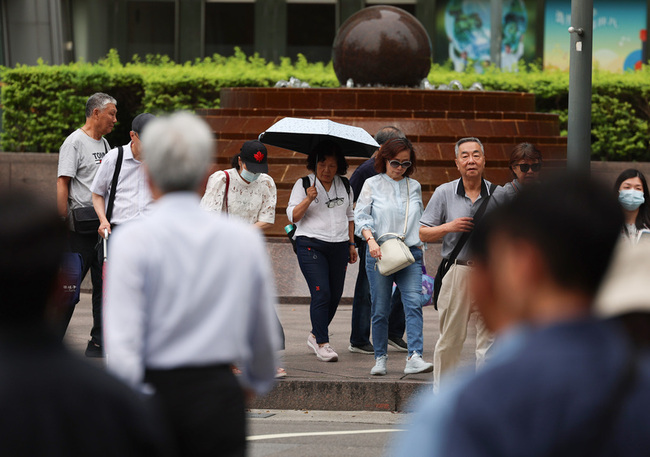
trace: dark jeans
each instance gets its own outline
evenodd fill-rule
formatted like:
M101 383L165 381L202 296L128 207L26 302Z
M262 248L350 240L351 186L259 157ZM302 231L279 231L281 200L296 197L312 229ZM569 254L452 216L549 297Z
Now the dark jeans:
M349 259L349 251L348 242L335 243L325 242L315 239L302 236L296 239L298 261L302 272L307 282L311 294L310 313L312 328L311 332L315 337L318 344L329 342L328 327L334 316L342 295L347 266Z
M370 343L371 315L371 299L370 288L366 270L366 259L367 243L359 237L355 237L359 258L359 271L356 282L353 301L350 345L359 347ZM390 339L399 338L403 337L405 330L405 317L404 310L399 289L396 289L391 299L391 311L389 317L388 335Z
M71 252L75 252L81 255L83 262L83 268L82 277L85 277L90 269L92 286L92 305L93 325L90 333L91 339L94 344L103 345L102 314L102 305L103 283L102 276L103 248L98 236L98 234L81 235L70 230L68 239ZM61 336L63 337L74 311L74 305L63 313L62 331Z
M155 387L154 399L158 401L160 409L177 445L176 455L187 457L204 456L244 457L246 453L246 423L244 395L238 381L229 366L225 365L181 368L168 370L145 370L145 381Z

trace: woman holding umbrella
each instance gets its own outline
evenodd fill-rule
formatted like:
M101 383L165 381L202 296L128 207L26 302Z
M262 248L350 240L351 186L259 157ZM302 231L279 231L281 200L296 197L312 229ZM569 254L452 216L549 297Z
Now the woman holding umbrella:
M397 284L402 296L406 320L408 355L404 374L431 372L434 365L423 361L423 318L421 301L422 287L422 243L419 237L419 223L423 210L420 184L409 177L415 170L415 152L409 139L397 138L388 141L380 147L374 167L379 174L366 180L359 196L355 212L356 233L367 241L366 269L371 291L372 309L372 335L376 362L371 371L371 375L386 375L388 324L393 283ZM412 253L415 262L388 276L381 275L375 264L382 256L382 248L377 242L383 235L403 232L404 243Z
M329 343L328 327L335 314L342 294L348 262L353 264L357 259L354 240L353 194L341 176L346 174L348 165L339 146L333 141L326 140L317 144L308 156L307 169L313 172L308 175L311 186L305 189L302 178L297 181L292 190L287 209L287 216L296 226L295 236L299 265L308 285L311 294L310 315L312 328L306 343L315 353L319 360L326 362L334 362L338 360L338 355Z

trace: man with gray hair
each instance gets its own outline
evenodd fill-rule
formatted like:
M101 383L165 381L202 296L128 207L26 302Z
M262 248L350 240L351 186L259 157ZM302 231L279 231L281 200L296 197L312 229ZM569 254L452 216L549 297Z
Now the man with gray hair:
M66 138L59 151L57 190L57 205L60 216L68 221L70 250L81 255L83 263L82 276L85 276L90 269L93 290L92 301L93 324L90 334L91 338L86 349L86 357L103 357L102 314L102 270L96 232L99 222L96 227L85 230L75 223L76 210L89 209L91 215L93 206L91 188L92 183L103 157L108 153L110 146L103 136L111 132L116 122L117 103L114 98L104 93L95 93L88 98L85 110L86 120L84 126L76 130ZM74 304L64 314L63 334L74 312Z
M467 333L467 325L472 309L468 292L468 277L472 263L467 241L475 223L474 218L489 208L485 205L495 205L494 200L490 200L496 186L483 178L485 166L485 157L483 145L478 138L468 137L458 141L455 146L455 163L462 177L441 185L436 188L421 218L420 239L425 242L435 242L442 239L441 253L446 271L442 280L437 306L440 316L440 335L435 347L434 358L434 391L438 392L442 375L448 375L458 364L460 355ZM486 353L492 342L492 337L477 313L476 359L477 367L484 362Z
M105 321L107 364L110 371L136 389L153 394L159 402L178 446L178 455L244 455L246 443L245 420L245 394L263 394L273 386L276 364L275 355L280 346L280 335L276 317L273 278L262 237L254 227L221 214L201 210L198 190L207 178L214 151L213 135L206 123L192 114L179 113L151 120L142 136L142 151L154 201L150 213L125 225L113 235L108 265ZM230 365L235 364L243 373L236 380Z

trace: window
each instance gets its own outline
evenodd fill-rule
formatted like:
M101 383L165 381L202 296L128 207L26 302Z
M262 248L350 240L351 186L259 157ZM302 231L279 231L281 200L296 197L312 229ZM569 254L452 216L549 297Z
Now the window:
M143 57L147 54L159 54L174 57L175 11L175 3L168 1L132 1L127 4L127 55L130 56L136 53Z
M255 26L255 18L254 3L230 2L217 2L215 3L206 3L205 8L205 56L211 56L216 53L228 56L234 54L234 46L240 47L248 56L254 53Z
M327 62L331 60L332 45L336 34L336 4L298 3L287 3L287 53L291 58L295 58L299 52L305 55L309 61L322 61Z

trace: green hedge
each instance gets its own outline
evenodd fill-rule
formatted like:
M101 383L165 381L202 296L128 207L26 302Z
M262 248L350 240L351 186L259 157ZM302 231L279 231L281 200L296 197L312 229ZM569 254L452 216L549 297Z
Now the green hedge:
M61 66L36 65L1 69L0 76L2 80L3 130L0 142L4 151L56 151L67 135L84 122L83 106L87 97L98 90L106 92L118 99L118 119L130 119L139 112L146 111L158 113L182 109L219 108L219 90L225 87L271 87L279 80L294 77L307 82L313 87L339 87L331 64L311 63L301 57L295 62L285 59L278 64L270 63L256 56L247 56L237 49L233 57L216 56L182 64L173 63L167 56L147 56L143 59L136 55L130 62L123 64L114 50L97 64L77 63ZM646 66L641 72L614 74L596 70L593 77L592 146L594 159L650 161L650 69ZM562 131L566 134L569 74L561 71L542 71L533 66L520 68L518 73L504 73L494 70L480 75L470 72L459 74L444 66L433 66L429 78L433 85L447 84L455 78L467 88L477 80L488 90L518 91L535 93L537 111L559 113ZM111 144L128 142L128 123L119 123L108 138Z

